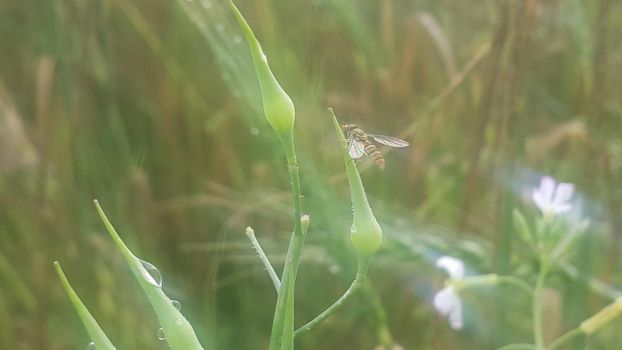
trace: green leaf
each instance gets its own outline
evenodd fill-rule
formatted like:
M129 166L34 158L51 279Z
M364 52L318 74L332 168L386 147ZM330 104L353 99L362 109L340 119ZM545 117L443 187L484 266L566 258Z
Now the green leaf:
M115 347L98 324L94 317L90 313L84 304L80 299L71 286L62 269L58 261L55 261L54 264L60 280L67 294L83 323L92 341L98 350L115 350Z
M140 259L137 258L129 249L122 240L106 216L97 200L94 200L95 206L111 237L124 257L136 279L146 295L154 310L165 335L170 348L174 350L202 350L203 348L199 342L193 329L190 324L186 319L173 304L171 299L168 298L162 290L160 284L147 270Z

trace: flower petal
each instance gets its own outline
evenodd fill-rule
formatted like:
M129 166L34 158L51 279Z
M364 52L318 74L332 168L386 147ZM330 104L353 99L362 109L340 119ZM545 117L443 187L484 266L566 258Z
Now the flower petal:
M461 329L463 325L462 316L462 305L459 297L452 286L448 286L437 293L434 298L434 305L438 312L449 320L450 326L454 329Z
M449 276L453 279L460 279L464 277L464 263L460 260L456 258L449 256L442 256L437 260L436 265L437 267L442 268L448 272Z
M537 207L543 212L547 211L550 205L550 204L539 189L534 189L532 192L532 198L536 207Z
M459 298L456 298L455 303L449 315L449 321L450 325L454 330L458 330L463 328L462 306L461 302Z
M555 189L555 182L552 177L548 176L543 176L540 181L539 187L532 191L532 198L536 206L543 212L549 211L550 210L553 197Z
M555 189L556 183L552 177L548 176L544 176L541 180L538 190L546 201L550 202L552 201Z
M454 287L449 286L444 288L438 292L435 296L433 300L434 306L440 314L444 316L448 316L455 305L455 301L457 297L453 288Z
M562 183L557 186L553 199L553 206L557 207L568 203L572 196L574 192L574 184L568 183Z

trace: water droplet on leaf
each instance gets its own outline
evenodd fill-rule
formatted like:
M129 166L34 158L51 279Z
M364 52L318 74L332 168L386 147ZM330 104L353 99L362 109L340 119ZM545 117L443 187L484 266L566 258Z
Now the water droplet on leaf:
M162 286L162 279L161 274L157 268L152 264L148 262L138 259L144 269L142 272L144 277L146 281L155 286L159 288Z
M178 312L179 311L181 310L181 303L179 301L175 300L171 300L171 302L175 308L176 308Z
M242 37L238 35L235 35L233 38L233 42L237 44L240 44L242 41Z
M91 341L87 346L87 350L95 350L96 348L95 343Z
M157 335L158 339L162 341L166 339L166 336L164 331L163 328L159 328L157 332Z

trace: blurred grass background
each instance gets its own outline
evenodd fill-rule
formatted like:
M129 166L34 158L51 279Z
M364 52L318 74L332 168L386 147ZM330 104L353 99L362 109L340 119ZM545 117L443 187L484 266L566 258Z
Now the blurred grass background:
M362 177L385 233L385 243L371 270L372 288L358 295L325 324L296 340L299 349L370 349L393 340L407 349L491 349L507 343L532 341L527 301L515 297L511 290L481 290L465 296L466 329L454 333L431 307L431 300L446 276L432 267L439 254L451 254L467 261L470 273L511 273L529 278L533 265L513 236L510 211L516 206L532 211L524 192L543 173L577 184L583 209L593 225L567 263L585 278L596 278L614 288L622 283L620 254L622 221L622 5L612 0L484 0L480 1L388 0L259 0L237 2L266 50L274 73L297 104L296 137L303 184L304 208L312 220L298 285L297 320L302 325L334 301L353 279L354 259L347 234L350 221L349 199L326 108L331 105L342 120L356 123L369 131L403 137L413 144L406 150L388 151L385 172L363 163ZM161 269L167 294L177 299L207 349L266 349L275 301L275 290L242 232L250 224L277 267L285 254L291 223L289 186L280 146L262 116L258 87L245 42L223 0L114 0L0 1L0 349L84 349L89 340L54 274L52 260L59 260L77 292L119 349L166 349L166 344L156 339L157 321L96 216L91 199L98 198L132 250ZM606 304L609 299L591 292L585 282L557 271L546 296L546 338L554 338ZM579 339L570 349L617 349L621 338L618 322L586 342Z

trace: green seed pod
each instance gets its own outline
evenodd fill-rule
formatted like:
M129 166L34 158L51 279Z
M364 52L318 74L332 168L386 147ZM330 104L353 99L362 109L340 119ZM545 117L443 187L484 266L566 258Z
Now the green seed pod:
M280 138L285 142L289 143L292 137L295 118L294 104L290 98L282 88L274 76L268 64L267 58L262 49L260 44L249 26L242 15L232 1L228 2L235 15L237 20L243 31L248 43L262 94L262 98L265 117Z
M348 181L350 189L353 212L353 222L351 228L351 241L356 252L363 257L370 257L375 253L382 243L382 230L375 217L368 202L356 164L348 154L346 141L340 126L332 110L333 109L329 109L333 116L333 121L339 137L342 148Z
M382 242L382 231L371 211L364 213L359 212L358 216L356 208L354 210L354 217L351 229L351 241L358 254L364 257L371 257L378 249Z

